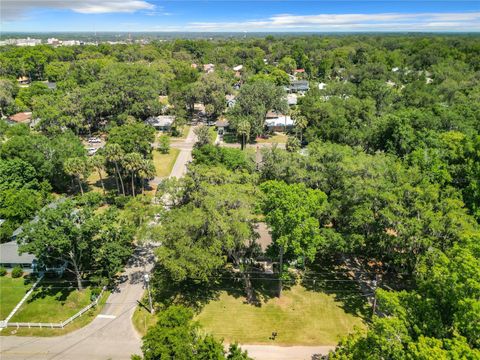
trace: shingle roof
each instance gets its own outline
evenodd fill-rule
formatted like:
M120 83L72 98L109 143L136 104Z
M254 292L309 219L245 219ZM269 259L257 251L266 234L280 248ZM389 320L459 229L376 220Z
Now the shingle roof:
M33 260L35 260L35 255L27 253L20 255L18 251L19 247L16 241L11 241L6 243L0 244L0 263L5 264L23 264L32 263Z

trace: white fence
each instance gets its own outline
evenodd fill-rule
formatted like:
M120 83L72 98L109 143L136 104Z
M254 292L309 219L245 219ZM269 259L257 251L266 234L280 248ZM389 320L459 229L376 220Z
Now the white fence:
M63 328L70 323L98 304L104 293L105 289L106 288L102 288L102 290L97 298L91 303L82 309L74 315L66 320L62 322L58 323L44 323L22 322L13 322L5 321L3 325L5 327L14 327L21 328L19 327L34 328Z

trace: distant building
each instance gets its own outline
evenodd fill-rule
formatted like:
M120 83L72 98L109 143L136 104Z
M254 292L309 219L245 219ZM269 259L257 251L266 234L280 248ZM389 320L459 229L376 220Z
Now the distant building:
M225 96L226 100L227 107L231 108L235 106L236 102L236 98L235 95L228 94Z
M20 124L20 123L24 124L28 124L30 125L32 121L32 112L21 112L10 116L9 118L8 116L7 122L11 124Z
M159 116L149 117L146 121L146 123L152 126L156 129L159 130L166 131L170 130L171 127L175 120L175 117L170 115L161 115Z
M309 89L309 84L307 80L294 80L296 81L291 81L289 87L288 85L287 91L293 93L300 93L307 92Z
M229 124L228 120L224 119L220 119L222 120L217 120L215 124L216 128L217 128L218 134L223 135L226 129L228 129L229 125Z
M291 117L287 115L281 114L271 111L269 111L266 116L265 122L265 126L269 129L267 130L283 132L293 127L294 126L294 122L291 118Z
M25 76L20 76L22 77L17 78L17 83L22 86L22 85L24 86L30 84L30 82L31 82L29 77Z
M292 106L297 105L297 94L291 93L292 94L287 94L287 102L289 106Z
M209 73L210 73L214 72L215 68L215 65L213 64L204 64L203 66L204 72L208 74Z

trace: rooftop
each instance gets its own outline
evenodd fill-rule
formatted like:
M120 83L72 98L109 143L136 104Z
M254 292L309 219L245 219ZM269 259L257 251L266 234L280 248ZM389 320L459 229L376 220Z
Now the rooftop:
M27 123L31 121L32 119L32 112L20 112L9 117L9 120L13 121L17 123Z
M32 263L35 258L34 254L24 253L21 256L19 253L19 247L16 241L11 241L6 243L0 244L0 263L5 264L23 264Z

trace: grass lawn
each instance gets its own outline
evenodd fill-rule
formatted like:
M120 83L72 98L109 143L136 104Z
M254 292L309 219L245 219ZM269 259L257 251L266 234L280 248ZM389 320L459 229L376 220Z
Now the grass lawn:
M53 281L45 279L39 285L10 321L15 322L60 322L69 318L91 302L90 298L91 292L90 288L87 288L81 292L75 289L69 287L74 284L62 282L62 280Z
M108 298L111 292L105 291L98 305L69 324L65 328L61 329L35 328L18 328L20 329L12 328L8 328L3 330L1 334L3 336L9 335L22 336L37 336L41 337L58 336L66 334L76 330L85 326L93 320L100 313ZM65 317L62 321L67 319Z
M179 136L172 136L171 139L173 141L185 139L187 138L190 128L190 126L189 125L185 125L184 127L183 125L181 132Z
M149 327L153 326L156 322L156 314L151 314L148 310L141 306L137 306L136 310L132 316L132 322L134 327L141 336L145 335ZM144 295L143 299L143 303L146 304L147 302Z
M0 320L4 320L28 291L33 284L26 279L22 278L12 278L8 275L0 277Z
M267 138L257 138L256 141L258 143L286 143L287 141L288 136L284 133L275 133L274 135L270 136Z
M153 159L157 175L157 176L161 177L165 177L169 176L171 172L175 162L180 150L175 148L170 148L169 154L163 154L158 151L157 150L153 151Z
M244 303L244 298L231 296L225 292L221 293L219 299L208 303L196 318L202 325L205 331L223 339L227 342L237 342L245 344L300 345L336 345L341 337L349 333L357 326L361 328L365 327L361 319L344 311L340 303L335 301L333 296L321 292L309 291L298 284L289 290L284 291L281 298L271 298L258 307ZM268 339L275 330L278 334L275 341Z

